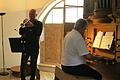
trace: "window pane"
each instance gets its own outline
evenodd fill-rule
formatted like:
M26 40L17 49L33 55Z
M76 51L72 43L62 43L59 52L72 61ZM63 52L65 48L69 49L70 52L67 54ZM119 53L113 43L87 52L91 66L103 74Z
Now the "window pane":
M78 8L78 15L77 19L82 18L83 18L83 8Z
M66 1L66 5L74 5L79 6L83 6L84 0L64 0Z
M62 1L60 0L56 0L48 6L46 8L42 13L39 18L40 21L43 21L44 19L44 18L52 7L58 3Z
M65 18L66 21L64 22L75 22L77 19L77 8L67 8L66 11L66 20Z
M53 22L52 18L53 20L52 15L53 15L52 10L47 17L46 21L44 22L47 23L52 23Z
M84 0L78 0L78 6L83 6L84 4Z
M53 22L56 23L63 23L63 9L53 9Z
M45 23L63 23L63 9L53 9L48 16Z
M77 5L77 0L65 0L66 2L65 1L66 5Z
M82 18L83 18L83 8L67 8L66 11L66 17L65 22L76 22L77 19Z

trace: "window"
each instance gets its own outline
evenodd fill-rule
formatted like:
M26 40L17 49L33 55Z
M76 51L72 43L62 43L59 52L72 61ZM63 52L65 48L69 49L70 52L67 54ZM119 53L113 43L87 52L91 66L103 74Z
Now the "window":
M42 19L45 18L45 23L50 23L54 24L59 23L63 23L64 17L64 13L65 13L65 18L65 22L76 22L77 19L82 18L83 18L83 8L84 0L66 0L62 1L64 0L57 0L55 1L50 5L46 8L45 12L42 13L45 13L40 16L44 15L43 16ZM64 1L65 1L66 4L65 5L65 12L64 11ZM41 18L38 19L41 20Z

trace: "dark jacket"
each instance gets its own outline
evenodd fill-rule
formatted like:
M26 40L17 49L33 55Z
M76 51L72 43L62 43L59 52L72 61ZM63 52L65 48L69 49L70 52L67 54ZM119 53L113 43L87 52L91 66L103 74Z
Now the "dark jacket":
M28 52L34 52L39 50L39 39L42 32L43 25L42 22L41 22L37 20L33 23L35 25L32 27L23 27L25 28L20 27L19 32L19 33L21 36L22 40L26 41L25 42L24 46L25 44L25 51Z

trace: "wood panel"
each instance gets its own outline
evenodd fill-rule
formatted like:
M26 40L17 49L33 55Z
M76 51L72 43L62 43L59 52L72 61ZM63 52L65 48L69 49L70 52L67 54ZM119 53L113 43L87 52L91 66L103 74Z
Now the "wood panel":
M64 36L63 31L64 33L63 25L61 24L47 24L45 25L44 40L45 38L44 43L41 44L41 47L45 48L41 50L44 50L42 51L41 52L41 58L42 56L41 60L42 58L41 62L47 64L55 64L60 63L60 60L62 48L63 36Z
M96 25L92 24L88 24L90 25L88 26L86 31L85 34L85 38L86 46L89 52L92 53L93 53L92 44L93 44L94 36L94 26Z
M65 23L64 28L64 36L74 28L74 24L76 23Z
M40 63L44 63L45 61L45 41L41 41L43 42L40 42Z
M118 33L116 34L118 34L117 38L120 39L120 23L118 26Z

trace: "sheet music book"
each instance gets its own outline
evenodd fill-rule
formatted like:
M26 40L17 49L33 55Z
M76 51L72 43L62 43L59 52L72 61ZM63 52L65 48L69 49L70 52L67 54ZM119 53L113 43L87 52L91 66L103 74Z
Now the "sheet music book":
M113 32L103 32L99 31L97 34L93 43L93 47L96 48L105 49L110 50L113 40L114 36L113 37ZM104 33L105 33L105 34L104 35Z

